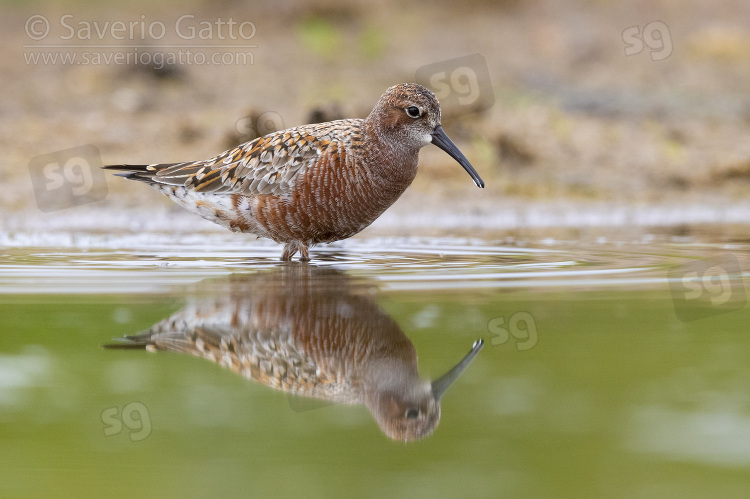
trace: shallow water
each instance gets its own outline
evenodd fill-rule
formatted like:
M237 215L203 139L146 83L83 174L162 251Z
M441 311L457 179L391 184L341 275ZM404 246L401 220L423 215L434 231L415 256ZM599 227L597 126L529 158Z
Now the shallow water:
M0 265L0 496L55 496L60 489L77 496L217 496L298 494L304 496L747 497L750 494L750 342L745 291L750 269L750 245L687 240L569 243L550 239L530 243L492 241L492 238L362 238L315 250L312 264L279 264L279 246L211 235L211 240L164 235L108 237L81 236L68 244L8 245ZM483 338L484 347L442 398L442 415L434 432L415 442L394 441L379 427L370 408L288 395L203 358L168 352L102 349L112 339L146 330L169 316L221 328L244 321L260 329L258 316L274 323L265 330L309 327L331 318L329 329L348 328L346 341L369 341L385 329L416 350L419 374L426 384L444 373Z

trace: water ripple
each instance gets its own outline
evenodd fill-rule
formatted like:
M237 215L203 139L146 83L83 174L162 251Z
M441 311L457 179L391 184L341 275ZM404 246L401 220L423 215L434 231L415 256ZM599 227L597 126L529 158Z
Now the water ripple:
M669 282L666 273L669 268L727 251L726 245L658 244L627 245L611 243L592 244L586 247L558 242L542 242L532 247L497 244L477 238L390 238L358 238L315 248L312 265L331 266L374 281L384 288L398 290L441 290L527 287L538 288L662 286ZM206 278L273 268L279 265L280 246L266 241L249 241L231 234L203 237L161 234L112 235L77 235L75 240L50 237L44 240L17 236L15 244L5 248L0 266L0 294L80 294L155 293L172 292ZM731 253L744 262L747 252L741 247L734 247ZM40 245L30 247L19 244L32 241Z

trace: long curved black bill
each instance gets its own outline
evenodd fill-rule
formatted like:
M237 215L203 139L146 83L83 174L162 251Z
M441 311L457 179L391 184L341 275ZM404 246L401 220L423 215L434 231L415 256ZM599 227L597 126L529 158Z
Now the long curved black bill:
M469 353L455 366L441 377L432 382L431 386L431 390L434 398L439 400L445 392L450 386L460 375L473 360L482 348L484 344L483 340L481 339L475 341Z
M443 150L456 160L470 175L478 187L484 188L485 184L468 160L446 134L441 125L438 125L435 129L432 135L432 143L434 144Z

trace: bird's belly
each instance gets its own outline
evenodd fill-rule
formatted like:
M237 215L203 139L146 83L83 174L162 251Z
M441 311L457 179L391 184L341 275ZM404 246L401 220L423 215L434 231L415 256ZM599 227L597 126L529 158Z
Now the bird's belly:
M354 173L331 175L310 173L304 180L296 184L290 193L282 195L259 195L252 198L252 219L276 242L301 241L312 243L332 242L353 236L371 224L398 199L411 182L413 175L404 179L387 179L377 178L359 170Z
M330 242L347 238L356 234L372 223L384 210L374 212L363 207L352 206L353 202L345 199L327 200L306 199L302 196L258 196L253 199L253 218L269 235L273 239L280 242L297 240L312 243Z
M233 231L253 234L280 242L300 241L313 244L341 240L357 234L377 219L389 206L393 204L408 186L411 179L407 182L378 183L371 178L358 178L356 176L345 181L326 183L323 178L313 177L297 184L290 193L279 195L255 195L202 193L181 187L160 185L156 187L165 195L184 208Z

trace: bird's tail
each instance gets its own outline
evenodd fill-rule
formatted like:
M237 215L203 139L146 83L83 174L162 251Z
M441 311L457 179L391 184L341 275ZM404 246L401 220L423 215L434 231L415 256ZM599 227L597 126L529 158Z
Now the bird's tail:
M108 349L131 350L142 350L154 345L152 338L152 333L148 332L143 334L126 336L119 338L115 338L111 339L116 343L111 343L102 345L102 348Z
M125 173L114 174L117 176L132 180L137 180L147 182L151 182L153 177L159 170L173 166L179 163L173 163L171 164L132 165L126 164L111 165L103 166L102 169L106 170L121 171Z

